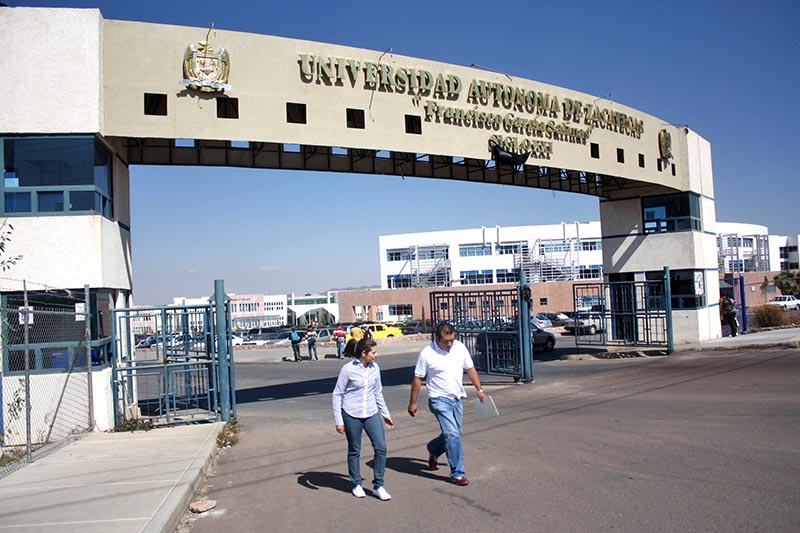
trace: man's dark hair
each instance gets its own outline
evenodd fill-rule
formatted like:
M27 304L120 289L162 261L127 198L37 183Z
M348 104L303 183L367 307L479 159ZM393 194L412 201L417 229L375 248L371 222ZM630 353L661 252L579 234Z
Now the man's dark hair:
M436 338L442 338L443 335L449 335L455 333L455 326L449 322L445 321L438 324L435 329L435 334Z

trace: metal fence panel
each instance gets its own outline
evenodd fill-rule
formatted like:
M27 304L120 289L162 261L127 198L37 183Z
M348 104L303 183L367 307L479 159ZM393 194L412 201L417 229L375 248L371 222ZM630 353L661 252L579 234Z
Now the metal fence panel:
M430 296L432 318L435 323L446 321L453 323L456 328L458 339L466 345L472 355L475 366L478 371L493 374L507 375L519 378L522 374L519 314L519 294L517 289L504 289L502 290L446 291L432 292Z
M29 309L15 308L0 308L2 324L2 407L0 418L3 457L0 461L0 477L42 456L93 429L90 406L91 402L87 356L90 349L92 365L98 366L105 363L105 351L99 343L91 343L87 336L86 314L70 310L45 308L31 305Z

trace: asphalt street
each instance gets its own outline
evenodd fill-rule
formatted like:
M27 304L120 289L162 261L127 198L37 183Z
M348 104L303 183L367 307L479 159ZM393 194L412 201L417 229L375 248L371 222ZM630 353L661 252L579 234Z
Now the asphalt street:
M234 533L278 529L289 531L536 531L799 531L800 522L800 350L779 348L680 352L667 357L588 361L538 361L533 384L512 384L508 379L484 378L502 416L481 421L467 409L464 436L469 488L447 484L447 466L431 472L425 464L425 442L436 434L435 420L424 408L415 419L405 413L415 353L393 353L380 357L387 400L397 426L388 434L389 456L386 486L394 498L389 502L351 497L347 477L345 440L334 431L329 398L341 361L333 360L297 363L243 363L236 366L241 428L240 443L220 453L200 495L217 500L217 509L182 523L181 531ZM371 451L367 443L362 457L364 477L369 480Z

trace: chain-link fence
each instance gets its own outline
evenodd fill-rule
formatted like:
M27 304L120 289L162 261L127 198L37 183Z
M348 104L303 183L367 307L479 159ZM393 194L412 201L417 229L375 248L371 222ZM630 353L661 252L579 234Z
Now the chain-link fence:
M2 397L2 411L0 415L0 435L2 439L0 462L0 478L9 473L69 442L76 437L91 430L93 426L91 379L91 366L106 364L106 350L92 345L84 303L47 307L35 304L12 306L7 299L4 307L0 307L0 342L2 346L2 371L0 378Z

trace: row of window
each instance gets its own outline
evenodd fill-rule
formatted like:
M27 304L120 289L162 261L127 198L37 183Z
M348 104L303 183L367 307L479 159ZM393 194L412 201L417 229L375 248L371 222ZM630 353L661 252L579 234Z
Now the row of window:
M100 141L92 136L9 136L0 138L3 172L2 215L15 216L38 214L79 214L96 213L113 220L113 194L111 154Z
M667 168L670 168L672 176L676 176L676 168L675 164L669 164L666 160L659 158L657 161L657 168L660 173ZM600 147L598 143L590 143L590 156L594 159L600 159ZM617 162L621 164L625 164L625 151L621 148L616 148L616 154ZM646 167L644 154L640 153L638 155L638 165L641 169Z
M641 198L643 226L643 232L647 234L669 232L696 231L702 231L700 204L700 198L698 194L685 192L674 194L645 197Z
M262 307L262 303L237 303L233 302L231 305L231 312L250 312L273 311L283 311L285 308L283 303L275 303L265 302Z

